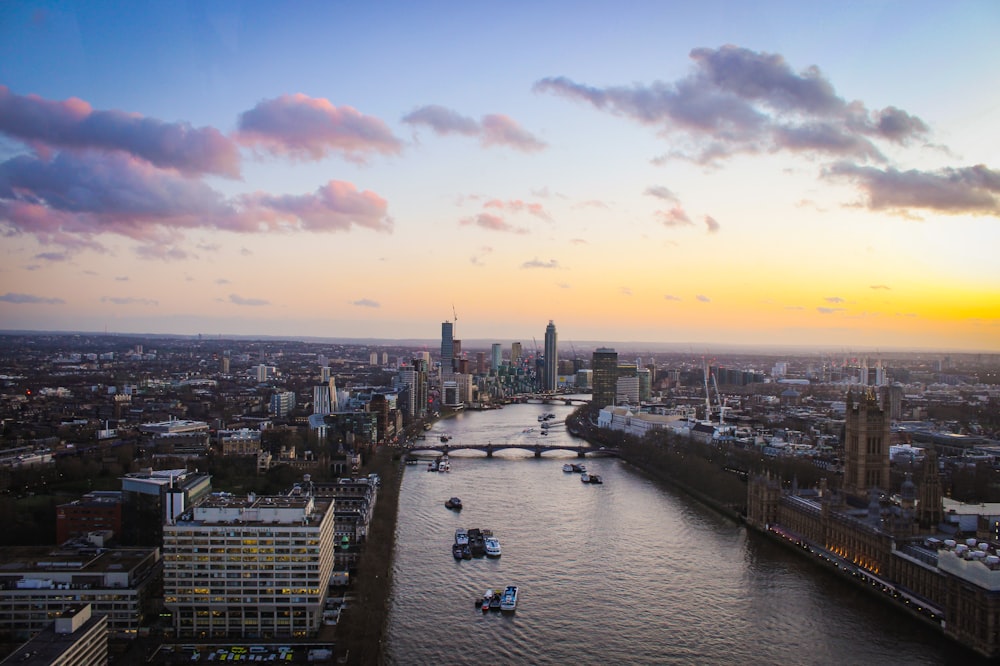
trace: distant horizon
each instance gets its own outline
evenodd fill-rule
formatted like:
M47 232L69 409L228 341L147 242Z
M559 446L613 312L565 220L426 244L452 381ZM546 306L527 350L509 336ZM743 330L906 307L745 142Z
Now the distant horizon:
M557 346L561 357L573 356L574 346L577 352L588 351L587 355L597 348L608 347L619 351L645 351L657 353L689 353L696 356L723 353L760 353L764 355L779 355L783 353L838 355L925 354L1000 355L1000 351L992 350L897 347L879 347L816 345L772 345L707 342L673 342L614 340L603 341L568 339L559 341ZM403 347L430 347L439 351L440 338L386 338L355 336L316 336L235 334L123 332L105 331L0 329L0 336L29 336L33 335L111 337L219 341L278 341L314 344L338 344L362 346ZM533 343L525 344L525 338L455 338L461 340L463 349L490 349L491 345L499 342L507 351L512 343L519 342L526 353L534 349Z

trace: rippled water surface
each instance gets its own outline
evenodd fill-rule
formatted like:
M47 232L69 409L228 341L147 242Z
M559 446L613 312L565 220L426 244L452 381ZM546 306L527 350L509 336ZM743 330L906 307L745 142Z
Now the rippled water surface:
M563 463L576 461L574 454L551 452L536 460L530 451L504 451L487 460L482 453L452 452L450 473L427 472L425 464L406 467L400 500L386 656L391 664L641 664L732 663L755 664L934 664L952 662L959 652L945 639L817 568L673 490L658 486L615 458L587 457L586 468L603 476L604 485L582 484L579 475L562 472ZM488 412L471 412L437 423L426 441L437 444L442 433L451 434L451 443L587 444L570 436L560 424L570 407L529 404ZM451 554L454 532L458 527L491 529L502 543L502 558L455 561ZM521 594L516 614L483 613L473 604L487 588L518 584ZM556 412L549 436L539 435L538 414ZM455 495L464 501L461 513L444 508L444 501Z

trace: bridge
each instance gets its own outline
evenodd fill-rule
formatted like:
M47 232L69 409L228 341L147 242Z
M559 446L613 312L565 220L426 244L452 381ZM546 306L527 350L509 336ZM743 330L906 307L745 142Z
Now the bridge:
M589 404L592 400L589 398L571 397L571 395L564 395L555 393L545 392L543 393L528 393L515 395L508 399L508 402L515 403L527 403L531 402L544 404L561 402L568 406L575 404Z
M576 453L578 458L584 458L588 453L597 456L619 456L618 449L603 448L597 449L587 446L553 445L518 443L504 444L454 444L426 445L422 444L414 444L410 450L410 454L423 453L437 453L443 455L460 450L469 450L485 452L487 458L492 458L494 452L511 449L518 449L533 452L535 458L540 458L545 453L553 451L566 451Z

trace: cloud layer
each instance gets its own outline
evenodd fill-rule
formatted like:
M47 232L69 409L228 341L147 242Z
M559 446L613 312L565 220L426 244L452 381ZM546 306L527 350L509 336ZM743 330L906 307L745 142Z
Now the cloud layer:
M95 110L83 100L50 101L34 96L19 96L0 85L0 133L25 144L33 151L16 155L0 163L0 233L32 235L44 244L59 246L64 251L41 253L36 258L60 261L80 250L107 251L99 237L111 233L140 242L134 249L141 257L157 259L185 259L192 255L182 245L185 231L199 229L249 233L302 231L317 232L344 231L356 226L389 233L393 227L385 198L347 182L332 179L309 194L275 194L259 191L226 197L203 180L206 175L239 176L240 158L237 142L212 128L195 128L183 123L169 123L124 112ZM348 107L337 108L325 100L295 94L263 102L240 116L239 141L275 154L314 160L335 152L357 161L373 153L396 154L402 146L383 122Z
M546 144L522 127L514 119L502 114L486 114L479 121L462 115L455 111L439 105L426 105L418 108L403 117L402 121L413 126L425 126L440 135L460 135L478 138L484 147L505 146L524 152L536 152L544 149Z
M21 96L14 94L5 86L0 86L0 132L26 143L43 153L53 149L93 149L122 152L161 168L167 168L190 174L214 174L232 177L240 176L240 157L236 144L213 127L195 128L186 123L169 123L136 114L113 110L93 110L87 102L76 98L60 101L46 100L33 95Z
M295 94L262 101L239 116L237 137L242 144L260 148L272 154L308 160L319 160L333 153L339 153L352 160L362 161L371 154L399 154L402 144L382 120L363 114L349 106L336 107L326 99L312 98L302 94Z
M592 87L561 76L544 78L534 84L535 91L561 95L640 122L660 127L666 134L691 139L692 145L671 154L707 164L739 153L799 152L877 160L885 160L873 140L902 144L925 137L929 127L920 119L894 107L871 111L859 102L849 102L837 95L832 85L815 66L796 73L781 56L728 45L717 49L695 48L689 54L694 63L693 74L674 82L657 82L647 85Z

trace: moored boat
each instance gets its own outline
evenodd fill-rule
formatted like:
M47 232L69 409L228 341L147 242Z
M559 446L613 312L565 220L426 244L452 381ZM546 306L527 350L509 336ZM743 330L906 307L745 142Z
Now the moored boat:
M584 472L580 477L581 482L586 483L590 483L590 477L588 473Z
M460 498L456 497L452 497L445 501L445 507L449 509L458 510L462 510L462 502Z
M457 560L463 559L463 546L455 542L452 547L452 551L453 557Z
M589 474L589 483L594 484L603 484L603 480L599 475L593 474Z
M455 543L461 546L467 546L469 543L469 538L467 530L463 528L458 528L455 533Z
M494 590L491 588L487 589L479 603L479 605L482 611L488 611L495 594Z
M567 463L562 466L562 471L565 472L569 473L574 471L573 469L573 465L569 463Z
M485 551L487 557L496 558L501 556L501 549L499 540L495 537L492 536L485 539Z
M468 530L469 542L469 546L473 557L482 557L485 553L485 540L481 530L477 528L472 528Z
M513 612L516 608L518 597L518 587L511 585L506 587L501 596L500 604L500 608L502 611Z

